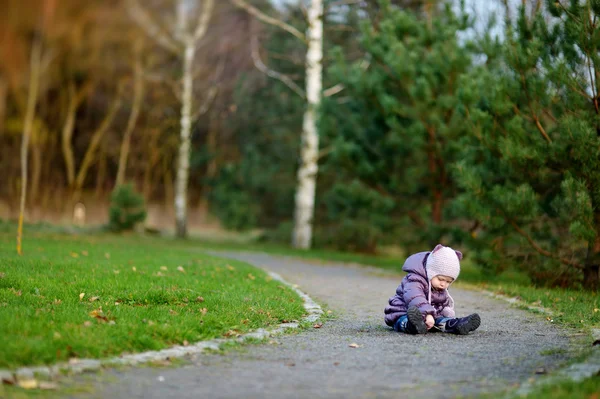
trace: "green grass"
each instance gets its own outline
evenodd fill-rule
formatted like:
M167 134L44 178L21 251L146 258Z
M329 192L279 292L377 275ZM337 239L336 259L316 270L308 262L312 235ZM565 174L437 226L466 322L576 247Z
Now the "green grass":
M231 335L289 320L300 319L304 313L302 300L288 288L273 280L262 271L242 262L225 260L205 255L197 242L126 236L97 235L88 237L26 231L23 256L16 255L14 233L0 233L0 252L3 256L0 265L0 368L13 368L26 365L50 364L72 358L104 358L126 353L162 349L173 345Z
M600 376L595 376L580 382L567 381L563 381L540 387L537 388L525 396L521 396L522 398L533 399L541 398L548 399L596 399L600 398Z

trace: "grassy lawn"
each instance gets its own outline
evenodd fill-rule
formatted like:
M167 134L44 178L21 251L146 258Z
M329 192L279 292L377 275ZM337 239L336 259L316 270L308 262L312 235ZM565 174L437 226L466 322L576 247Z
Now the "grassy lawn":
M73 358L103 358L125 353L152 350L235 334L289 320L298 320L304 313L302 301L293 291L272 280L262 271L241 262L224 260L203 254L197 242L177 242L163 239L128 236L77 236L30 232L25 237L23 257L16 254L14 232L0 231L0 251L3 255L0 267L0 369L28 365L51 364Z

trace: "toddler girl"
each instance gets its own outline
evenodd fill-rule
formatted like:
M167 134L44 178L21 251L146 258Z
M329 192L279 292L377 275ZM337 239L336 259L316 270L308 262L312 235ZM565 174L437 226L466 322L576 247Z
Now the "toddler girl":
M395 331L413 334L423 334L434 327L446 332L463 335L475 330L480 326L480 317L477 313L461 318L455 318L454 301L447 290L451 283L455 281L460 271L460 260L462 260L462 253L439 244L430 252L422 252L411 255L406 260L402 268L407 274L396 290L396 294L389 299L389 303L384 310L386 325L393 327Z

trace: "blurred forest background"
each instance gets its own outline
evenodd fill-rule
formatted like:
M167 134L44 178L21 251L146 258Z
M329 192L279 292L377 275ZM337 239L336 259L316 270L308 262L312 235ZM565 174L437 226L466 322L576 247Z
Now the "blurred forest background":
M534 284L599 288L600 243L600 53L600 0L486 0L497 12L481 16L459 3L429 0L325 0L316 15L316 0L275 3L265 0L0 0L0 219L18 220L22 199L26 222L71 223L75 204L85 204L87 224L108 224L111 198L127 198L146 215L147 228L174 230L182 237L197 230L217 227L237 231L260 231L261 240L290 243L298 216L299 166L317 180L313 207L307 215L311 230L307 246L373 253L395 244L405 251L427 250L439 242L468 250L474 261L492 275L514 267L527 272ZM311 38L322 40L322 75L317 77L306 65ZM307 143L307 110L316 111L317 152L305 159L301 156ZM306 34L319 23L323 25L322 39ZM309 94L317 87L318 99Z

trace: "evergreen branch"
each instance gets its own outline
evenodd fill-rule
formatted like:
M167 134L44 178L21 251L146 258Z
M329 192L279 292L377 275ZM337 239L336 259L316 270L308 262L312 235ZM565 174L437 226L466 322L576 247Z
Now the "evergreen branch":
M286 75L276 71L269 69L263 62L260 58L260 55L258 49L258 40L256 35L252 35L251 40L251 53L254 64L257 69L264 73L268 76L278 80L283 83L291 89L302 98L305 99L306 95L302 88L298 86L295 82Z
M585 267L578 263L565 258L562 258L558 255L552 253L542 248L534 241L532 237L523 230L511 219L509 219L509 222L521 236L523 236L536 251L541 255L555 259L559 261L563 264L577 268L582 269Z
M550 138L541 124L539 119L537 115L534 115L534 119L537 127L540 132L549 144L550 143L552 142Z
M268 24L276 26L288 32L296 37L302 41L302 42L307 43L305 35L298 30L292 26L278 19L268 16L258 9L249 4L243 0L229 0L237 7L241 8L261 21Z

